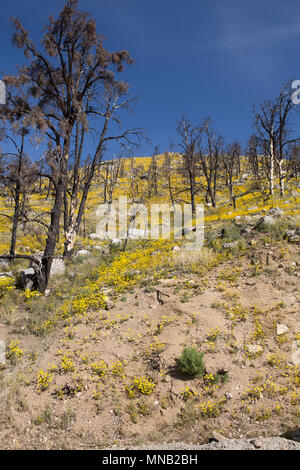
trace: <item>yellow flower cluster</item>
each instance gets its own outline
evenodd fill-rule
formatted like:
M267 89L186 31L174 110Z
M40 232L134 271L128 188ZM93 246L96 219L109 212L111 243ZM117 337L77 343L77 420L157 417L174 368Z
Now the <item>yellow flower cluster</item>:
M250 387L246 392L246 396L250 398L254 398L258 399L262 396L271 397L278 395L286 394L288 392L288 388L282 386L282 387L278 385L274 382L272 377L269 377L263 384Z
M49 371L45 371L41 369L41 370L38 371L37 376L38 377L37 388L41 391L47 390L48 389L53 378L51 373Z
M110 366L110 370L113 376L124 378L124 365L127 363L124 361L117 360Z
M12 290L14 289L14 280L11 278L7 276L8 277L1 277L0 280L0 298L5 296L6 295Z
M71 372L75 370L75 366L72 360L69 356L64 355L61 360L61 368L63 372L68 373L66 372Z
M33 299L38 297L42 294L37 291L31 291L30 289L26 289L23 293L22 295L25 301L25 302L29 302Z
M98 375L99 377L103 377L107 375L109 368L108 370L108 366L102 359L101 361L91 364L91 367L94 373Z
M191 389L187 386L183 389L182 389L180 393L184 401L186 401L193 397L198 396L198 393Z
M156 385L152 380L144 377L135 377L130 385L125 387L128 397L133 398L140 394L145 395L151 395L155 389Z
M24 354L24 352L19 346L20 343L17 339L16 341L12 340L9 345L8 348L7 354L7 359L9 359L12 363L16 363Z
M215 402L210 400L208 400L199 404L199 411L201 416L204 417L217 417L221 412L223 407L226 400L225 398L221 398L221 399Z
M149 356L162 353L165 350L166 344L158 340L155 340L146 348L143 354L145 356Z

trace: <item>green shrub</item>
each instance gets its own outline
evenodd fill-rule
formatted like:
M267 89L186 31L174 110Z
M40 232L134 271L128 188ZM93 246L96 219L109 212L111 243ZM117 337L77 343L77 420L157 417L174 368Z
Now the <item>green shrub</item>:
M179 370L182 374L194 377L205 374L205 365L203 360L204 352L198 353L194 348L190 347L186 348L182 351L181 357L177 361L177 366Z
M240 239L241 235L241 227L239 227L236 225L232 223L231 223L222 227L222 238L229 241L235 241Z

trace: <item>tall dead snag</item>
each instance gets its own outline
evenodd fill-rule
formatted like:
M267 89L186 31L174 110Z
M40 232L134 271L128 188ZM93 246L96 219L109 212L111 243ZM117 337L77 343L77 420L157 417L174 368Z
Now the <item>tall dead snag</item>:
M248 160L249 164L249 169L250 171L253 175L256 180L257 180L259 179L260 169L259 144L258 140L255 135L251 135L249 139L248 140L246 151L246 156Z
M164 156L162 168L163 178L165 182L166 180L166 185L168 190L171 203L173 208L175 203L174 199L173 190L173 185L172 183L174 170L173 167L173 162L172 155L168 151L164 153Z
M9 218L12 222L11 239L9 252L11 256L15 255L16 250L17 234L19 223L21 220L25 223L27 220L27 213L29 209L28 200L31 186L36 178L37 168L30 160L24 149L26 135L28 135L28 130L20 125L19 127L16 122L11 127L8 112L6 115L2 115L4 126L2 135L2 139L10 151L0 153L1 160L0 171L0 185L5 196L10 197L12 201L13 209L13 215L2 214L0 215Z
M199 172L199 164L197 150L197 145L201 135L200 127L193 127L189 121L184 116L179 123L178 121L177 129L180 139L178 146L183 159L183 166L182 170L184 175L186 175L187 183L187 187L179 191L182 193L188 191L193 216L196 214L196 202L195 200L196 194L199 190L197 183L197 175Z
M157 156L159 153L159 149L157 145L151 158L151 160L148 171L148 196L150 199L153 193L156 197L158 193L158 173Z
M119 158L117 159L103 162L100 168L98 181L102 183L103 187L103 203L111 204L113 200L113 196L120 172L121 164L122 160Z
M283 165L287 158L290 146L295 143L300 139L291 137L290 119L292 112L297 109L292 102L291 88L289 84L285 84L281 89L279 94L273 101L269 100L265 101L260 107L253 107L254 123L257 132L256 136L260 143L262 148L267 150L269 158L269 173L268 177L269 181L269 189L270 195L274 195L274 180L275 166L277 163L280 190L280 194L284 196L284 182L285 176L283 170Z
M222 157L222 164L224 173L224 177L226 185L229 191L230 199L234 209L236 209L236 196L234 192L234 177L236 169L239 165L240 158L241 154L241 146L236 142L227 147L227 149L224 153Z
M56 19L51 16L44 29L44 34L41 42L42 50L33 42L19 20L15 18L12 20L15 30L13 43L23 50L29 64L20 68L17 76L4 77L9 98L18 94L19 90L26 88L29 98L23 110L24 125L33 127L37 133L47 138L48 150L45 155L46 172L42 175L50 180L54 191L54 199L46 242L41 264L41 278L44 282L38 287L42 290L46 288L59 234L63 205L69 205L65 222L66 235L65 256L71 254L81 220L95 169L101 159L105 144L112 140L131 142L131 136L136 136L137 131L119 131L120 122L115 116L116 111L129 106L130 99L120 101L127 92L128 84L116 80L115 73L121 72L126 64L132 64L132 59L127 51L110 52L104 48L102 35L96 33L95 21L86 13L79 10L77 0L68 0ZM91 164L79 199L80 180L79 175L82 162L84 136L90 133L90 120L95 124L95 118L101 118L102 122ZM118 128L113 136L108 134L108 124L112 119ZM73 175L70 191L69 171L72 167Z
M219 173L221 155L223 150L223 139L216 133L212 127L210 118L205 118L200 127L201 133L201 137L198 141L197 150L200 169L205 178L206 184L206 201L211 203L213 207L216 207L216 197Z

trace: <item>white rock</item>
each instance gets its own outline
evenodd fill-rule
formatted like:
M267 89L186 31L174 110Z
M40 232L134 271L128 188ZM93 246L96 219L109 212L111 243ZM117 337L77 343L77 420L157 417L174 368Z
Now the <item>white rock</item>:
M257 354L262 352L263 351L263 347L259 345L255 345L250 344L246 345L246 350L251 354Z
M145 230L141 229L131 228L128 233L128 238L131 239L147 239L148 237L146 228Z
M286 325L282 324L277 324L277 335L279 336L284 334L288 331L288 327Z
M292 355L291 358L292 363L297 366L300 366L300 348L299 348L295 350Z
M112 245L116 245L117 246L121 245L122 241L120 239L116 238L111 241Z
M65 273L65 264L63 259L58 258L54 258L52 262L50 274L50 276L55 275L61 275Z
M79 250L76 254L77 258L79 256L87 256L91 255L91 252L85 249L81 249L83 250Z
M98 239L100 239L100 236L96 233L91 233L89 236L89 238L93 240Z
M6 360L6 354L5 349L6 351L6 346L4 341L0 340L0 364L3 365L5 364Z

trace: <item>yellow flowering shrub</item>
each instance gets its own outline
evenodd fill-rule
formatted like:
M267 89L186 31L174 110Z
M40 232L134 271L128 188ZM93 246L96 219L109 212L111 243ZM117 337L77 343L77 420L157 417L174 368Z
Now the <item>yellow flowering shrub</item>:
M133 398L139 395L139 394L146 395L151 395L155 389L156 385L152 380L144 377L134 377L130 385L125 387L128 397Z

